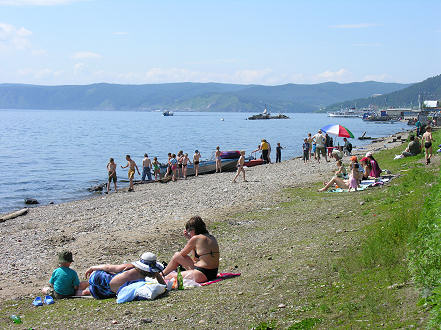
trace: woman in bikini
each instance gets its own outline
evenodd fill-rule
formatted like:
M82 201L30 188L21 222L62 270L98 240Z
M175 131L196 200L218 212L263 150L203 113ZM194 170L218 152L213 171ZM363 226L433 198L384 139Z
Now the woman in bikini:
M183 278L190 276L195 282L200 283L215 279L217 275L219 263L219 247L216 238L209 233L203 220L198 216L193 216L186 224L184 234L188 241L184 248L180 252L176 252L163 272L163 276L168 280L175 278L178 274L172 272L180 265L187 269L182 274ZM188 255L193 251L193 258Z
M351 174L349 175L349 179L345 180L337 176L334 176L327 184L326 182L324 187L317 191L322 192L326 191L335 184L339 187L343 189L348 189L350 190L352 188L356 191L359 185L359 182L362 174L359 170L359 165L356 156L352 156L351 159L350 170L351 168Z
M184 179L188 178L187 177L187 166L189 162L191 165L191 163L188 157L188 153L185 153L185 154L182 159L182 170Z
M221 154L220 148L218 145L216 148L215 154L216 174L217 172L221 173L222 171Z
M430 163L431 158L432 154L432 144L433 140L431 131L432 131L431 127L427 125L426 132L423 134L422 139L424 143L425 153L426 165Z

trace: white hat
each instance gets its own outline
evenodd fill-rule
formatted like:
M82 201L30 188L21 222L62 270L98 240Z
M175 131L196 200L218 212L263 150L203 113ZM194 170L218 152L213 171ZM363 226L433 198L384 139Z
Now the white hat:
M366 157L371 157L372 156L372 152L367 152L365 156Z
M135 267L148 272L153 273L162 271L164 269L163 265L159 263L156 261L157 259L156 255L150 252L147 252L142 254L140 259L141 260L132 262L132 263Z

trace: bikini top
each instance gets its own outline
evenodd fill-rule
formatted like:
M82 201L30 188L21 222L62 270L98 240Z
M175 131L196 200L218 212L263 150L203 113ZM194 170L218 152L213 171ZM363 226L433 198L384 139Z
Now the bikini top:
M200 257L205 255L209 255L213 256L215 254L219 254L219 251L215 252L212 251L210 252L199 255L196 251L197 250L194 250L194 254L195 258L199 259Z

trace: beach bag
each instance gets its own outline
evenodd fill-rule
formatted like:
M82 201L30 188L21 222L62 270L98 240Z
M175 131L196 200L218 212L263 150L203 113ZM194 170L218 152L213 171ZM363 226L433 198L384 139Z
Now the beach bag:
M166 292L166 285L161 284L153 282L146 282L145 285L141 286L136 289L136 300L153 300L157 297L165 292Z

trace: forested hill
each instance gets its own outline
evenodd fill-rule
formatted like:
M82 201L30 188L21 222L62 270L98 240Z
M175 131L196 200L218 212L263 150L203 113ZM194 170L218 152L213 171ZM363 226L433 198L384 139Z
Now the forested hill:
M356 106L358 108L367 107L370 105L374 105L380 107L405 107L418 106L419 100L419 94L421 97L421 101L428 100L441 100L441 74L427 79L421 82L413 84L403 89L382 95L372 97L362 98L352 100L333 104L325 108L325 111L339 110L338 109Z
M19 84L0 84L0 109L35 109L64 110L68 109L89 110L134 110L147 111L151 110L202 111L261 112L267 103L272 112L309 112L316 111L325 106L343 101L366 97L371 95L388 93L402 89L410 85L394 83L385 83L371 81L343 84L331 82L311 85L293 84L274 86L226 84L214 83L178 83L135 85L124 85L103 83L87 85L44 86Z

